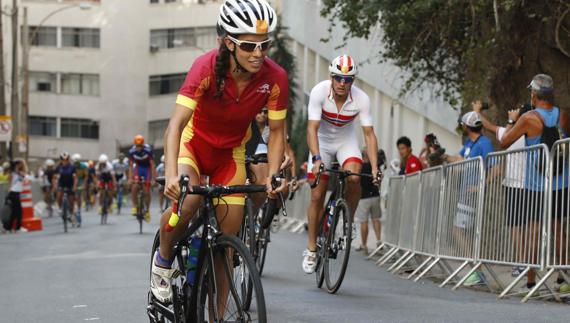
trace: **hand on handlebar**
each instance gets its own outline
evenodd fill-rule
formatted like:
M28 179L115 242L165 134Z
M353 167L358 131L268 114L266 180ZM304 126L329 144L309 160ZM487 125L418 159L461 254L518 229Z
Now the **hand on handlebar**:
M178 176L171 176L173 177L169 177L165 178L165 185L164 194L170 199L174 201L177 201L179 197L180 193L180 183L179 185L180 180Z
M290 183L289 184L291 192L294 192L298 190L299 186L299 184L296 178L297 177L293 177Z
M383 178L383 174L381 170L378 169L375 173L374 170L372 173L374 174L373 179L373 184L377 186L380 184Z
M284 178L280 177L273 175L275 176L268 177L266 182L267 190L268 197L271 198L275 199L277 194L283 192L287 185L287 180Z

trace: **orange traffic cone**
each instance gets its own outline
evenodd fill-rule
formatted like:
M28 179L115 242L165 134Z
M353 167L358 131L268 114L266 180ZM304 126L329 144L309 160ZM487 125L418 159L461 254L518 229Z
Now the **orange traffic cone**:
M29 231L43 230L42 222L41 218L34 217L34 212L31 187L31 182L29 179L25 179L23 183L23 190L20 195L20 197L22 208L22 226Z

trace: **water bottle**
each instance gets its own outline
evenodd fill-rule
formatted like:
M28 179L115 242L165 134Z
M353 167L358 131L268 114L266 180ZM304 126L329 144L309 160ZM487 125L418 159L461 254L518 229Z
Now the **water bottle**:
M197 236L193 236L191 239L188 252L187 261L187 269L188 267L187 276L187 280L190 285L194 285L196 277L196 272L198 261L199 253L201 245L201 238Z

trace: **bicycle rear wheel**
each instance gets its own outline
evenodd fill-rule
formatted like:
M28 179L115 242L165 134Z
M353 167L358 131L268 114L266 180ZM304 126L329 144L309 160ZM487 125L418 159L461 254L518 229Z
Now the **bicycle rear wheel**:
M329 230L327 241L328 248L325 249L325 258L324 265L325 279L328 292L332 294L337 292L341 285L344 277L349 259L352 236L352 216L346 200L337 200L334 215L334 220Z
M222 235L217 238L215 247L207 250L198 279L196 304L197 314L197 322L267 322L265 302L261 281L253 260L245 245L237 237ZM243 290L245 282L250 282L254 294L248 311L244 307ZM212 270L215 266L216 270Z
M262 230L259 234L260 237L258 239L256 245L257 243L257 252L256 250L257 255L256 264L259 272L260 278L262 275L267 254L268 245L270 237L270 230Z

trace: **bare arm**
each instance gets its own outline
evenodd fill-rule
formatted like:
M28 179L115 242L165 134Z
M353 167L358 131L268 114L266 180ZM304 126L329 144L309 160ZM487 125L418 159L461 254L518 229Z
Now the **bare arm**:
M320 121L316 120L310 120L308 121L307 132L307 143L309 147L309 150L313 156L319 155L319 146L317 133L320 125Z
M176 106L171 117L167 128L165 132L164 141L165 169L166 184L165 187L165 195L174 200L178 198L180 191L178 183L178 156L180 144L180 141L183 130L189 121L193 113L193 110L179 104L176 104Z
M481 113L479 113L479 115L482 121L483 127L489 131L493 132L495 135L497 132L498 126L494 124L490 121Z
M507 125L505 134L503 136L500 142L501 148L506 149L522 136L527 135L528 130L532 125L530 120L531 116L529 114L525 114L517 120L514 125Z
M268 184L270 184L271 176L279 173L280 167L283 159L285 142L284 127L285 129L285 119L277 120L273 120L269 119L269 125L270 133L268 145L268 151L269 173ZM280 192L284 187L284 181L281 186L275 191Z
M378 171L378 162L377 158L378 148L377 139L372 126L362 127L367 150L368 157L371 163L372 175L376 175Z

